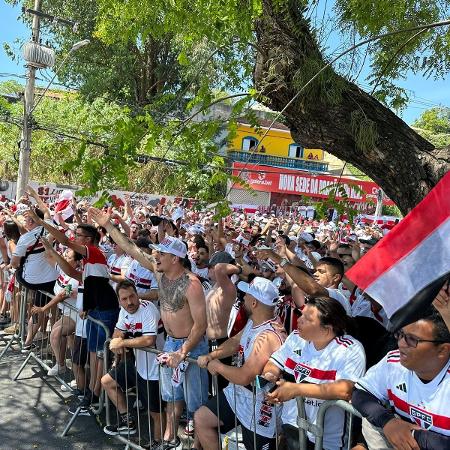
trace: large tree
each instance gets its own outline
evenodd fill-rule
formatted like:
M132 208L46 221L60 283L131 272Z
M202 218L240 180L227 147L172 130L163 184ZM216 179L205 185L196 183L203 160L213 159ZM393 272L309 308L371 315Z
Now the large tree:
M374 179L396 203L402 212L406 212L417 204L429 191L449 168L449 148L437 149L373 96L365 92L359 87L330 68L285 110L284 115L295 138L306 145L323 147L336 156L353 164ZM255 69L255 83L267 100L267 105L276 110L282 110L314 73L327 63L316 37L304 16L305 9L301 6L302 2L290 1L281 8L270 0L263 0L263 14L256 22L258 53ZM366 7L365 20L372 14L376 4L386 3L387 9L395 9L391 2L373 1L358 2L353 1L354 9ZM385 12L384 19L388 21L383 24L382 18L377 18L379 25L374 31L388 30L396 25L389 13ZM407 38L400 35L392 44L398 49ZM398 21L398 26L408 27L419 21L409 21ZM383 51L385 60L390 58L383 43L379 51ZM407 4L412 2L398 2L404 5L404 13L408 12ZM353 11L352 21L358 21L357 11ZM387 67L386 72L392 74L392 67ZM437 16L430 16L429 20L437 19ZM394 61L393 65L397 68L398 62Z
M449 17L450 6L449 0L405 0L399 3L388 0L250 0L242 1L180 0L169 2L165 0L95 0L95 15L91 20L95 38L109 49L122 49L148 42L170 39L170 50L177 54L176 70L182 67L185 84L177 87L148 106L138 121L147 126L147 133L142 138L142 149L152 155L166 145L163 156L167 156L176 141L178 150L171 154L187 161L192 170L198 169L195 163L207 163L212 148L196 146L195 133L202 133L202 126L191 126L188 116L194 108L202 109L217 101L223 92L249 92L235 108L239 113L247 101L256 99L275 110L281 111L295 138L302 144L320 147L357 167L379 183L404 213L416 206L449 168L449 148L439 149L418 134L390 110L389 106L397 108L405 104L405 93L394 82L409 71L435 77L447 76L450 62L450 45L447 27L390 35L351 52L326 69L322 70L337 54L330 51L326 35L340 33L342 50L358 40L389 32L408 29ZM367 81L372 85L367 93L354 82L367 56L372 71ZM166 111L162 116L157 109L163 103ZM208 138L212 137L211 127L206 133ZM174 109L181 121L174 120ZM286 106L295 96L295 101Z

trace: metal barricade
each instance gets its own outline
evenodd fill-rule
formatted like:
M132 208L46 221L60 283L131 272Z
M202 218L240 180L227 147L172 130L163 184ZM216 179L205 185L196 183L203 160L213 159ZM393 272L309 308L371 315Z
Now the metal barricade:
M27 299L29 295L28 289L23 288L16 282L14 282L12 290L9 294L11 295L11 304L10 308L12 313L14 311L13 318L18 321L15 323L16 327L14 334L6 336L7 335L2 334L2 341L7 343L0 354L0 360L6 355L7 351L13 349L13 344L18 344L21 351L25 339L27 312ZM13 271L8 271L8 280L10 280L13 275Z
M351 440L353 421L354 416L362 418L361 414L349 403L343 400L330 400L322 403L319 408L316 420L316 426L319 433L316 435L315 450L321 450L323 447L323 441L324 427L325 415L328 409L333 406L338 407L344 410L348 417L348 419L346 422L347 426L344 435L344 441L347 445L347 449L350 450L351 446Z
M57 373L50 375L57 380L63 390L71 393L80 388L76 381L80 381L73 372L74 365L84 373L83 388L84 393L89 392L89 386L87 382L87 373L86 368L87 362L82 363L73 361L73 358L69 359L71 367L66 366L67 343L53 342L54 346L49 351L49 343L51 335L51 327L47 327L46 334L37 348L30 351L17 372L12 379L16 381L19 377L26 366L31 361L37 363L44 371L48 372L52 369L51 364L57 366L60 361L64 361L64 366L71 369L69 373L73 373L74 377L71 381ZM101 414L105 405L105 398L103 390L101 390L99 396L98 404L80 404L73 410L71 418L60 435L65 437L83 409L87 410L90 415L97 415ZM108 345L110 338L110 331L102 321L95 319L88 315L84 322L84 326L90 322L96 325L102 329L106 337L102 352L103 366L102 375L104 375L109 367L108 358ZM21 304L21 310L23 314L21 322L21 341L23 347L24 337L24 331L26 320L26 294ZM60 303L66 311L78 315L79 311L72 305L64 301ZM61 328L64 328L64 321L74 320L62 312L59 320ZM90 383L93 388L91 392L95 392L95 381L90 376ZM106 420L109 421L108 415L109 415L108 403L106 403ZM82 346L86 346L84 350L88 351L87 340L81 342ZM40 293L52 298L52 294L45 292ZM89 368L92 375L92 359L89 363ZM97 352L95 363L96 365L100 356ZM97 334L97 343L98 345L99 334ZM69 336L64 336L66 342ZM22 291L29 291L26 288ZM60 346L58 350L55 346ZM96 375L97 370L93 371ZM54 321L53 327L57 321ZM59 355L59 361L56 359ZM89 360L89 353L87 357Z
M351 441L353 421L354 416L362 418L360 414L350 403L343 400L331 400L323 401L319 407L318 410L315 423L309 422L306 415L304 398L300 397L296 398L298 412L297 423L299 434L299 450L307 450L307 438L306 433L308 432L315 436L314 450L323 450L323 441L325 430L325 417L326 413L330 407L338 407L344 410L348 417L345 423L346 428L343 432L343 441L347 450L350 450L351 446Z
M113 436L128 448L139 449L149 448L156 435L158 439L164 437L164 428L163 423L164 409L161 403L159 409L161 429L156 432L152 415L149 383L140 386L134 358L125 358L120 361L119 374L115 371L109 376L115 381L112 387L105 387L107 398L114 406L114 411L107 417L113 421L108 422L107 426L112 426L115 430L119 430L119 424L123 423L123 429ZM234 427L225 434L221 434L220 429L221 414L223 410L218 402L220 397L216 396L217 426L217 447L221 449L236 450L244 448L239 424L235 413L234 415ZM193 447L194 438L181 431L178 426L178 419L175 415L174 408L166 412L166 417L169 422L167 427L172 429L172 437L186 435L176 448L189 448ZM252 388L253 403L251 408L248 412L252 417L251 421L254 425L250 431L253 435L253 445L246 450L260 450L256 443L257 403L257 394L255 383L252 383ZM157 356L165 353L154 348L137 348L133 350L143 351ZM193 411L189 412L189 395L192 395L192 391L186 390L184 399L186 406L187 420ZM236 411L237 402L236 387L234 384L234 405L230 405L231 409ZM278 428L276 428L275 441L275 449L279 448L279 435ZM197 365L197 359L188 357L186 361L190 364ZM161 380L161 366L158 365L158 380ZM138 409L139 400L143 403L143 412ZM161 399L161 383L158 383L158 394ZM217 376L213 376L213 384L217 385ZM198 381L202 388L202 376ZM104 382L110 383L111 379L107 378ZM186 371L185 376L189 377L189 371ZM275 406L272 414L276 415ZM126 374L125 379L122 378L122 374ZM203 406L209 400L205 399Z

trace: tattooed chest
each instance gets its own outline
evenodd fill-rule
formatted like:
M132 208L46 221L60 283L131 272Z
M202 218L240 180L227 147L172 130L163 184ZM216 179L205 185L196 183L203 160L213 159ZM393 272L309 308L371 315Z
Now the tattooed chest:
M184 307L186 300L186 292L190 281L188 275L184 275L177 280L170 280L165 277L162 277L159 288L159 300L161 309L167 312L176 312L180 310Z

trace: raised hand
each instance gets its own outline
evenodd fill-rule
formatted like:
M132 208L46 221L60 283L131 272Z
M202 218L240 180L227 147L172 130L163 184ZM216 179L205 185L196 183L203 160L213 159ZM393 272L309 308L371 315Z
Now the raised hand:
M99 209L94 207L90 207L88 211L92 219L99 225L103 227L106 227L109 222L110 224L111 215L110 213L104 212Z

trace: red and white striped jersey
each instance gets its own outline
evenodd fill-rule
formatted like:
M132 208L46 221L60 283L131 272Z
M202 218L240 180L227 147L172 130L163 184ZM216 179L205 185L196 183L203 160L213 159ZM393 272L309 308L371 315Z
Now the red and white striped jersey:
M450 437L450 411L449 407L450 395L450 359L433 381L425 383L412 371L401 365L399 349L390 352L378 363L369 369L364 377L358 381L357 387L365 390L376 396L379 400L390 404L397 414L408 421L418 424L421 428L439 433Z
M285 372L284 378L300 383L304 382L316 384L328 383L343 379L356 382L364 374L366 362L365 353L362 344L351 336L347 335L336 337L323 350L316 350L313 343L303 340L297 330L291 333L280 349L271 356L270 361ZM331 406L325 417L324 448L332 450L337 449L343 446L343 439L345 416L343 409ZM283 404L282 417L282 422L297 426L297 418L298 414L296 400L294 399ZM312 398L305 398L305 409L308 420L315 424L318 410L324 400ZM307 437L314 443L316 438L309 432Z

